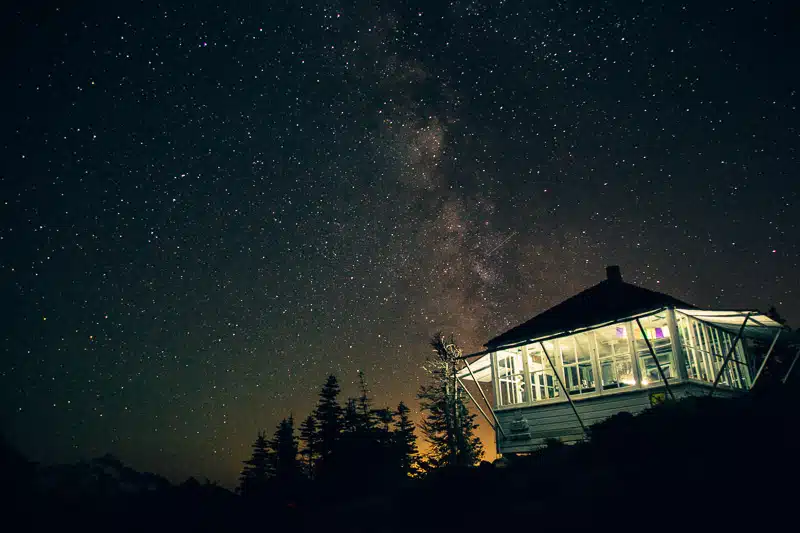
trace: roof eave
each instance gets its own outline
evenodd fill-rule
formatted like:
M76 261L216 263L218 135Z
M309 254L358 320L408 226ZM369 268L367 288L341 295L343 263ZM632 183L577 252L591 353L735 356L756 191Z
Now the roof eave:
M615 324L649 316L663 311L667 309L674 309L678 306L670 305L645 309L631 314L627 314L618 318L570 329L561 330L546 332L536 336L522 337L498 343L492 342L503 335L498 336L484 344L486 348L485 352L495 351L499 349L506 349L529 344L535 342L542 342L583 332L588 331Z

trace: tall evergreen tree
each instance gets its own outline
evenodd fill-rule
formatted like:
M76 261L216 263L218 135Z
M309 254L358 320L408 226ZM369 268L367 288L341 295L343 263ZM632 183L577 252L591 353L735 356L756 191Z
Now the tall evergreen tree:
M787 322L786 319L781 316L777 309L775 305L770 305L766 313L766 315L774 320L780 324L785 326Z
M401 401L397 407L395 429L392 435L393 439L394 454L402 477L410 477L416 472L416 468L418 456L418 450L416 442L415 425L409 418L410 409Z
M387 434L390 431L392 422L394 421L394 414L391 409L387 408L374 409L374 415L377 420L381 425L380 429Z
M342 428L343 431L349 434L353 434L358 433L361 429L361 417L357 406L356 399L352 398L348 398L344 411L343 417Z
M362 371L358 372L359 397L348 400L344 415L344 432L337 446L334 476L342 492L354 496L366 497L379 486L392 480L397 470L394 465L391 427L392 413L387 409L373 409L366 380ZM383 427L378 426L383 420Z
M375 469L371 446L371 436L364 426L357 399L349 397L344 411L343 422L343 432L336 446L334 471L328 471L337 481L341 494L348 493L352 496ZM370 466L364 468L365 464Z
M313 415L309 415L300 425L300 436L303 446L300 452L304 459L306 472L309 479L313 479L316 461L318 457L319 446L316 421Z
M319 444L319 450L320 460L324 463L331 460L335 447L340 437L342 429L342 409L338 402L338 396L341 390L335 375L329 375L321 390L318 405L315 411L315 418L317 422L317 440Z
M237 491L244 496L252 496L263 495L266 490L268 481L274 472L267 441L263 432L259 432L257 438L252 446L252 454L250 459L243 461L244 466L239 479L240 483Z
M452 336L448 339L438 332L430 341L437 358L428 362L427 368L431 378L431 384L422 386L418 395L422 409L426 414L421 426L422 431L431 446L428 462L434 466L467 466L476 464L483 455L482 445L475 432L478 426L475 422L476 416L468 411L464 394L457 382L457 364L461 353Z
M373 429L374 427L375 418L372 409L372 400L369 396L369 392L363 371L358 370L360 396L358 397L357 409L360 420L360 425L362 429L368 431Z
M273 453L274 461L274 474L276 479L282 483L291 483L297 480L299 472L297 459L298 453L298 444L297 439L294 433L294 424L293 417L291 416L282 420L277 427L274 437L270 444Z

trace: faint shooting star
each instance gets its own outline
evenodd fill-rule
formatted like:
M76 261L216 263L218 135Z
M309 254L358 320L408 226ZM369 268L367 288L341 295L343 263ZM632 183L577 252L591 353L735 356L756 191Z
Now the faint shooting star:
M491 250L485 254L487 257L500 248L510 240L518 233L517 231L513 231L511 234L500 243Z

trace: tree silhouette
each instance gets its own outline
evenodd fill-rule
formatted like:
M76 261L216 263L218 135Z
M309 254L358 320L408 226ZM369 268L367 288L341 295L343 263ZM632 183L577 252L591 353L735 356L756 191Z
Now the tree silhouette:
M377 420L381 425L380 429L384 432L388 433L390 431L392 422L394 421L394 413L388 408L374 409L374 415Z
M341 407L338 402L338 397L340 389L337 379L334 375L329 375L321 390L318 404L314 414L317 424L317 434L316 438L319 445L320 462L323 468L327 467L326 463L330 463L332 457L337 444L341 436L343 415Z
M357 411L360 418L359 425L364 430L370 430L374 428L375 422L375 418L372 409L372 400L369 396L369 392L363 371L358 371L360 395L357 402Z
M475 422L476 415L469 413L465 403L464 394L457 381L457 365L461 352L452 336L448 339L438 332L432 338L430 343L437 357L428 361L427 367L432 383L422 386L418 395L421 407L426 414L421 426L422 431L431 447L427 463L434 467L443 466L470 466L476 464L483 455L482 445L475 432L478 426Z
M344 411L342 426L343 431L349 433L357 433L361 428L361 417L358 410L356 399L352 398L348 398Z
M349 399L345 411L345 431L339 449L341 473L347 476L351 482L363 485L378 471L382 459L379 440L375 423L376 418L372 408L372 403L364 375L362 371L358 371L359 385L359 397ZM366 463L370 468L362 468Z
M263 495L266 491L269 478L273 475L272 463L268 447L268 443L263 432L259 432L258 436L252 447L252 454L250 459L243 461L244 466L239 479L240 483L237 491L244 496L250 496Z
M316 461L318 457L319 444L317 438L317 430L316 421L313 415L308 415L304 421L300 424L300 438L303 444L300 454L304 458L306 474L309 479L313 479Z
M785 326L787 323L786 319L780 315L775 305L770 305L766 313L767 316L780 324Z
M269 445L274 454L270 454L273 459L274 471L275 479L282 484L290 484L295 483L299 474L299 470L297 458L298 454L298 442L294 432L294 424L293 417L289 416L281 421L277 428L273 439Z
M394 455L397 459L399 471L402 477L411 477L416 471L418 451L416 442L415 425L409 418L410 409L401 401L397 408L395 429L392 435L393 439Z

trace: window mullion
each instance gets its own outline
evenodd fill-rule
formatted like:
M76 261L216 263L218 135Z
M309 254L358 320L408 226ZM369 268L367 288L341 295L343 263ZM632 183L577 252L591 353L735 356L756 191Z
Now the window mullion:
M523 362L524 386L527 393L527 399L525 403L529 405L533 402L533 391L528 358L528 345L521 347L522 358Z
M497 359L497 352L493 352L490 354L491 368L492 378L495 394L494 400L494 404L495 408L499 407L501 403L502 392L500 387L498 366Z
M686 360L680 340L680 336L676 321L675 310L671 308L667 310L667 325L670 337L672 352L672 364L676 367L672 374L679 379L684 380L688 377L686 367Z
M595 390L602 393L603 388L599 357L599 350L597 344L597 340L596 331L593 330L587 333L589 337L588 343L594 376Z
M641 373L639 365L638 355L634 338L634 331L631 322L626 322L625 325L631 359L632 363L633 375L637 387L642 388L641 377Z

